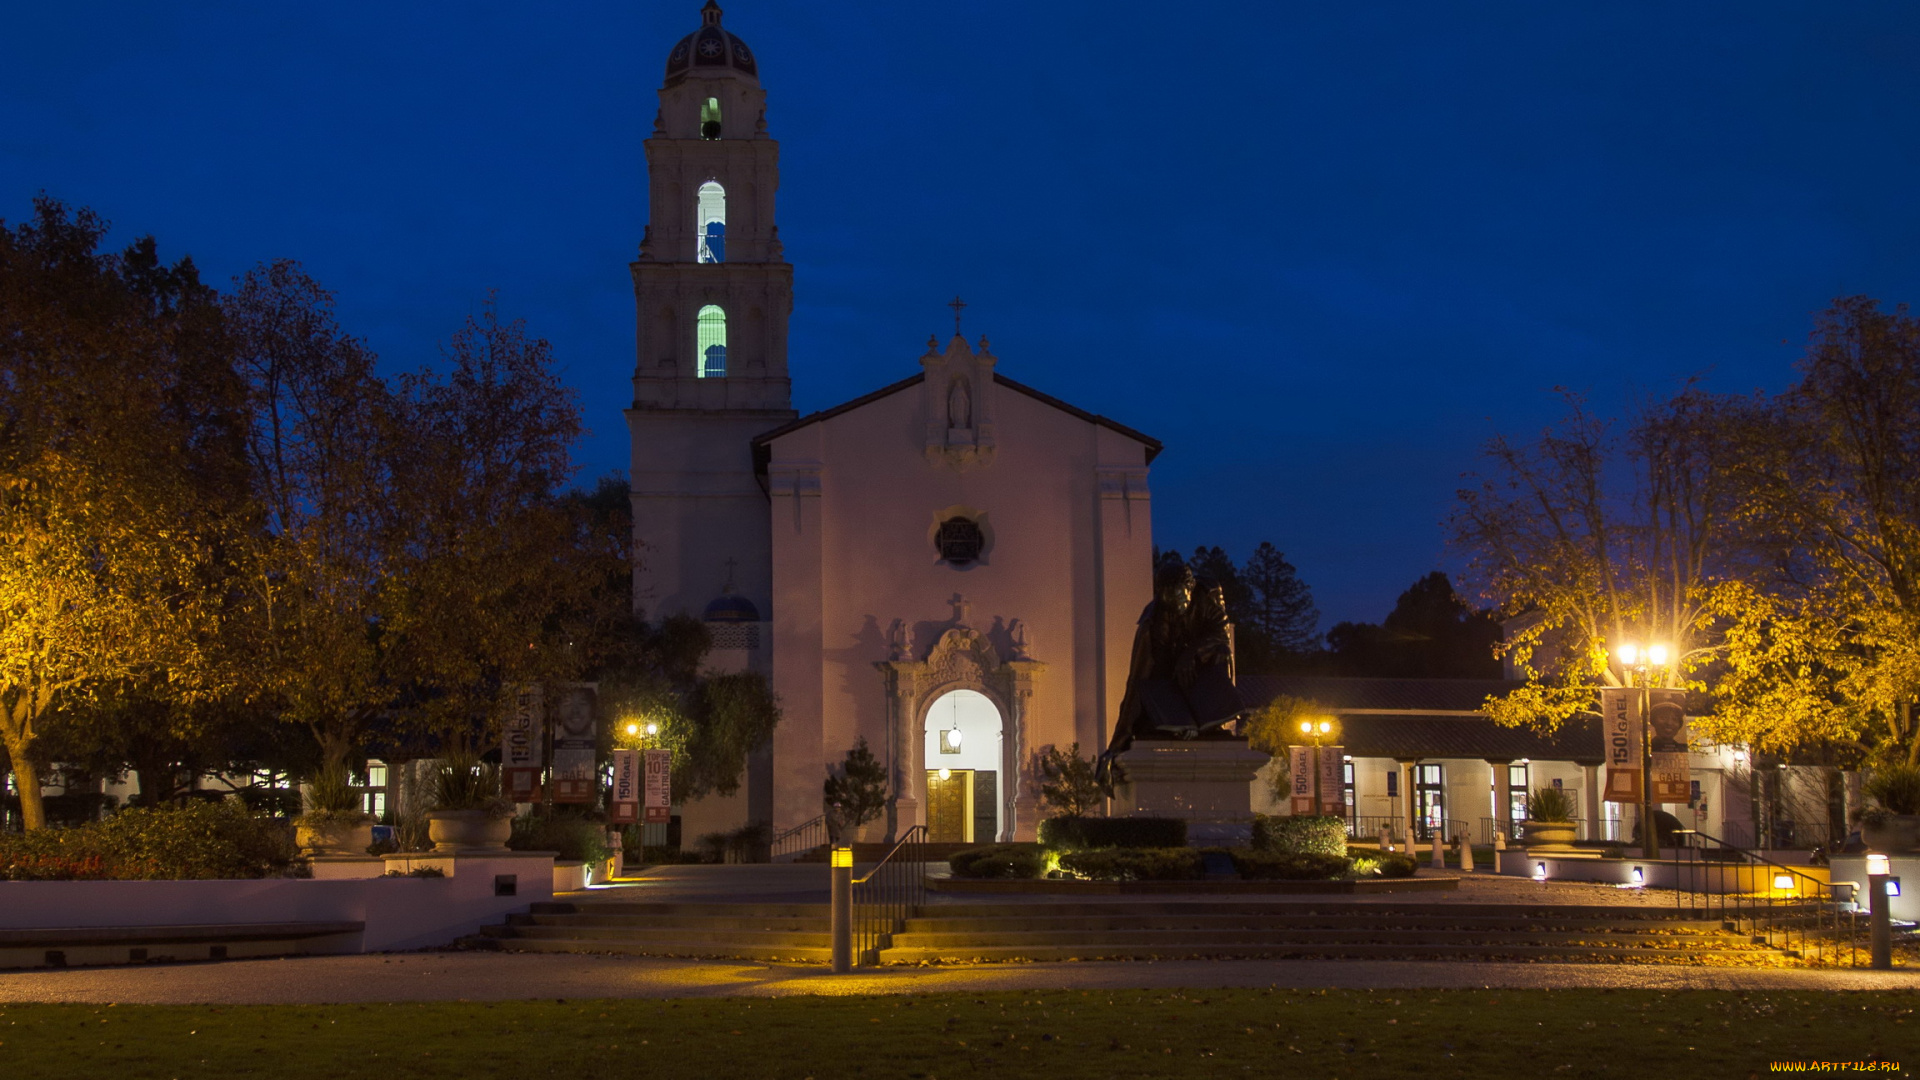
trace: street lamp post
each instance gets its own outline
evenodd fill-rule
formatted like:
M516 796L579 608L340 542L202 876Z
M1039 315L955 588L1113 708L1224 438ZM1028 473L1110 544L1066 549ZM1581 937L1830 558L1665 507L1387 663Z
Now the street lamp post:
M1320 816L1324 811L1324 803L1322 795L1320 757L1322 739L1333 730L1331 722L1326 720L1316 721L1302 720L1299 727L1303 734L1312 738L1315 750L1311 766L1314 794L1314 816Z
M1651 644L1643 650L1629 643L1620 645L1615 654L1631 680L1637 675L1640 690L1641 774L1642 797L1640 807L1643 859L1654 860L1659 857L1657 830L1654 814L1651 770L1651 696L1653 669L1666 667L1669 649L1663 644Z

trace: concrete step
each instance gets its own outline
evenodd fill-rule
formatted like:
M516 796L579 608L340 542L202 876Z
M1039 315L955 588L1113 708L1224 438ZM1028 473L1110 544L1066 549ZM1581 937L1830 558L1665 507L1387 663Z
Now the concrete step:
M1413 932L1467 931L1481 934L1528 933L1560 929L1637 933L1671 931L1716 932L1725 928L1714 920L1649 920L1543 917L1518 919L1489 916L1437 916L1315 915L1299 916L1278 912L1258 915L1148 915L1112 914L1068 916L947 917L943 914L916 916L905 921L908 931L960 933L1022 929L1031 931L1233 929L1403 930Z
M929 933L910 930L892 935L892 945L898 948L946 948L1042 945L1138 948L1163 945L1170 948L1200 948L1223 945L1315 947L1325 945L1368 944L1410 944L1439 946L1518 945L1538 946L1585 945L1673 951L1704 947L1725 950L1750 950L1756 948L1741 939L1718 933L1696 933L1669 935L1597 932L1542 932L1502 935L1494 942L1478 931L1376 930L1354 928L1338 930L1271 929L1175 930L1002 931L979 933Z
M357 952L365 923L356 921L327 921L250 924L199 924L156 926L23 929L0 929L0 969L62 967L232 959Z
M946 918L1081 917L1121 914L1135 916L1229 915L1286 918L1345 916L1384 919L1415 917L1441 917L1454 920L1472 917L1491 917L1525 921L1539 918L1627 920L1637 922L1718 921L1719 913L1694 912L1666 907L1627 907L1607 905L1448 904L1401 901L1375 902L1316 898L1312 900L1126 900L1058 902L958 903L923 906L921 914Z
M534 915L583 915L658 918L681 917L777 918L814 917L825 919L828 915L828 905L823 903L667 903L587 900L575 903L549 905L534 904L530 913ZM563 910L542 910L550 907Z
M568 928L543 926L515 927L507 940L601 940L665 946L678 945L703 948L735 945L766 946L830 947L832 934L824 929L814 932L760 931L733 930L721 931L702 931L673 928L656 929L615 927Z
M656 929L670 928L700 932L759 931L824 931L828 929L829 915L824 909L812 916L649 916L613 915L591 912L563 915L530 915L509 918L509 925L580 928L609 927L651 928Z
M1486 944L1480 946L1348 943L1319 945L1221 945L1185 949L1160 945L1059 946L1053 945L940 948L893 947L880 951L881 964L910 964L944 962L1043 961L1206 958L1325 959L1395 959L1449 961L1519 960L1565 962L1753 963L1756 959L1786 963L1775 950L1711 949L1663 950L1622 947L1565 945L1561 946Z
M704 947L681 943L639 943L613 938L595 938L579 937L554 939L517 939L498 941L495 946L504 951L539 953L579 953L744 959L774 962L786 961L828 963L831 959L830 947L769 945L765 946L734 943L721 947Z

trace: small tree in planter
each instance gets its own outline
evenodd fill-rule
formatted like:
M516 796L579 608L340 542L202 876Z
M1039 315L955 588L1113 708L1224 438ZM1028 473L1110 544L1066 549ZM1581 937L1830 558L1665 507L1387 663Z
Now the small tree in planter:
M464 849L502 851L511 835L515 805L501 795L498 767L466 757L452 757L442 763L435 777L431 798L434 809L428 814L429 832L437 853L453 853Z
M885 767L873 756L864 737L860 737L836 772L830 767L824 786L825 817L831 843L840 844L866 823L877 818L884 809L888 791Z
M1038 764L1041 777L1040 793L1042 801L1061 816L1079 818L1104 805L1105 793L1097 780L1094 762L1081 757L1077 741L1065 750L1053 745L1040 756Z
M1861 815L1862 838L1870 850L1891 854L1909 852L1920 846L1920 768L1899 764L1875 770L1865 786L1864 793L1877 804Z
M305 788L306 812L295 821L297 843L306 855L364 855L372 842L373 817L363 812L360 806L360 792L352 785L346 768L341 765L330 765L323 768Z
M1538 787L1531 792L1527 801L1527 818L1524 828L1524 841L1528 849L1569 849L1577 833L1573 799L1562 788Z

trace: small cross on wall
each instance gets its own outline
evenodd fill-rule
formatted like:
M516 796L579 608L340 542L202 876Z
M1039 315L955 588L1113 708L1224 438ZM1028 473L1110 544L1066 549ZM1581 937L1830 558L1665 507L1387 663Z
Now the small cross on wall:
M955 336L961 336L961 324L962 310L967 306L957 294L954 299L946 305L954 310L955 326Z

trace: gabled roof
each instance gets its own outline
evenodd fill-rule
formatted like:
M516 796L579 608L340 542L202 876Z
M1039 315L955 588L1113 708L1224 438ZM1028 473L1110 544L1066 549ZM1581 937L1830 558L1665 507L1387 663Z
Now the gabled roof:
M1444 713L1480 713L1487 697L1508 692L1523 684L1494 679L1410 679L1307 676L1269 676L1247 675L1237 680L1244 694L1262 704L1282 695L1316 701L1334 710L1393 711Z
M833 407L806 415L757 436L752 440L757 463L766 459L759 449L788 433L856 409L921 383L925 377L924 371ZM996 384L1027 396L1089 423L1104 427L1141 443L1147 448L1146 460L1150 463L1163 448L1163 444L1152 437L1103 416L1085 411L1066 402L1020 383L996 372L993 377Z
M1339 716L1341 744L1350 757L1409 759L1557 760L1599 765L1605 758L1598 717L1575 718L1549 734L1526 728L1505 727L1487 718L1482 711L1486 697L1514 690L1521 683L1479 679L1403 679L1248 675L1237 680L1246 700L1263 705L1282 695L1316 701Z

